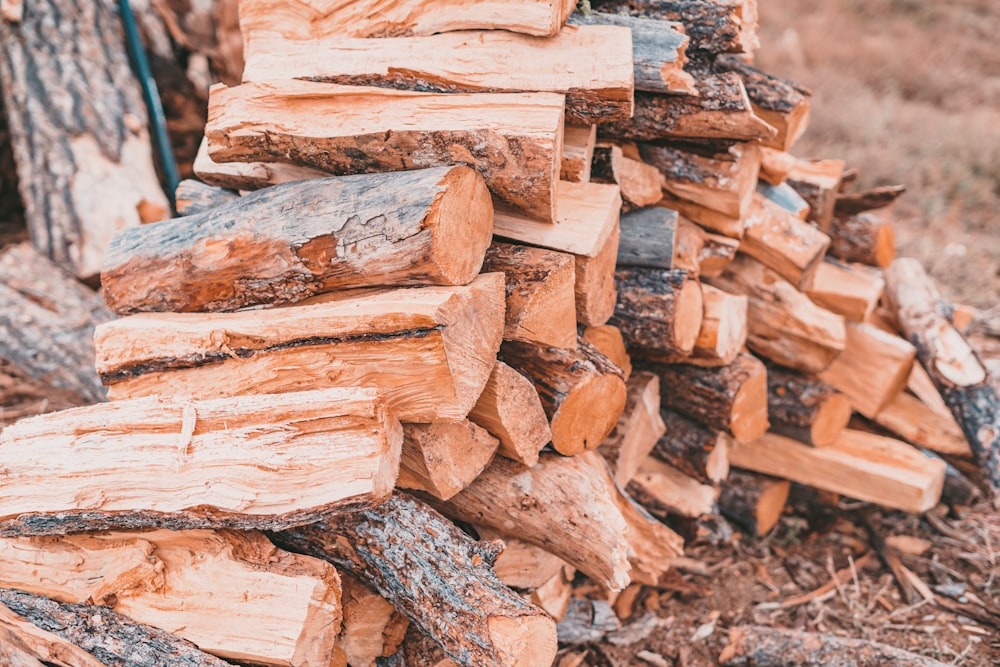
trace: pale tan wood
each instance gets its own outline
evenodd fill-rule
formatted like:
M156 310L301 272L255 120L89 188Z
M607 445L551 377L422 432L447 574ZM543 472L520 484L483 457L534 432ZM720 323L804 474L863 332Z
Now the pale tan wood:
M260 532L193 530L179 531L157 530L145 532L118 532L50 537L9 538L0 540L1 584L6 587L15 587L62 602L103 604L137 621L169 631L222 658L275 666L328 667L342 618L341 581L334 567L320 560L279 550Z
M352 575L341 573L343 621L341 631L337 638L335 650L342 649L344 662L352 667L376 667L376 659L394 655L402 643L410 624L408 619L383 597Z
M904 511L922 512L935 507L943 487L946 465L943 460L928 458L906 443L864 432L849 429L844 431L834 444L821 448L810 447L784 436L769 434L751 443L743 443L730 453L731 463L736 466L767 474Z
M405 421L461 420L468 414L488 380L502 336L504 277L497 273L480 275L469 286L366 290L325 295L303 303L279 309L208 314L184 313L138 314L102 325L95 335L98 368L113 400L152 395L206 398L249 393L270 393L336 386L377 386L384 390L389 405Z
M812 284L804 291L813 302L854 322L865 322L873 312L884 291L884 280L878 271L869 271L864 267L827 260L819 264L814 275Z
M798 159L790 153L766 146L761 146L761 155L760 178L768 183L772 185L779 185L783 183L796 164Z
M700 257L706 242L706 234L703 229L683 215L679 214L675 225L674 242L674 253L673 268L686 270L693 276L700 275Z
M8 607L0 605L0 658L7 667L106 667L104 664L76 645L54 634L43 629L11 611ZM4 16L0 11L0 19L11 20Z
M469 419L484 428L499 440L498 454L531 467L538 461L538 453L551 439L551 430L540 399L536 390L530 380L503 362L498 360L479 398L469 414Z
M628 381L627 388L628 392L625 408L613 430L597 450L608 463L613 473L616 483L624 487L635 474L641 462L647 457L666 430L663 420L660 415L660 382L658 376L648 371L637 371Z
M758 193L754 193L752 205L744 222L745 230L738 249L772 269L779 275L800 290L808 289L830 243L829 237Z
M590 124L585 126L569 125L564 126L563 149L560 173L560 180L579 183L589 183L591 174L591 166L596 140L597 125Z
M573 581L576 571L574 567L564 564L562 568L545 582L530 593L528 598L531 603L542 609L558 622L562 620L566 614L569 607L573 591Z
M902 392L906 385L916 354L916 349L903 339L866 323L847 322L846 327L846 345L843 351L828 367L816 376L844 393L850 402L852 409L869 418L874 418L880 410Z
M201 213L221 205L238 200L240 196L238 192L207 184L195 179L185 179L180 182L175 190L175 207L179 216L186 216Z
M928 373L920 363L914 363L907 381L907 389L920 399L929 409L940 415L954 418L951 412Z
M972 458L972 452L962 430L949 413L941 414L930 408L916 397L903 391L881 408L874 418L875 422L910 443L941 454L968 458Z
M629 483L628 489L638 500L655 512L675 515L690 518L694 518L713 513L718 495L717 489L711 485L699 483L668 464L650 456L642 462L637 472Z
M539 588L562 570L565 564L563 560L539 547L486 526L476 526L475 530L481 540L501 540L505 544L504 549L497 558L493 566L497 576L507 585L513 588L528 590Z
M438 94L292 80L266 83L250 83L230 88L218 84L211 89L206 133L210 156L216 161L280 161L322 169L336 175L405 170L459 164L475 168L484 178L493 193L509 205L543 222L556 220L555 198L562 153L563 95L547 93Z
M632 372L631 360L626 348L620 329L612 325L605 324L589 326L584 329L581 338L592 345L613 363L620 368L626 381L628 381Z
M447 500L467 486L488 466L500 442L483 428L467 420L459 422L440 422L429 424L405 424L400 470L397 487L424 491L440 499Z
M603 248L593 257L576 256L575 302L578 322L586 327L606 324L615 311L617 292L615 278L615 270L620 239L620 232L617 221Z
M208 153L208 139L203 137L193 164L193 169L196 176L207 184L234 190L254 190L269 186L305 179L324 177L330 174L319 169L281 162L215 162Z
M682 363L710 366L714 365L722 366L733 362L746 343L748 335L748 300L746 296L731 294L707 284L702 284L703 310L702 324L691 355Z
M798 160L786 176L786 181L806 200L810 207L809 221L815 222L822 232L829 233L837 196L844 172L845 164L843 160Z
M653 166L624 155L621 147L601 141L595 148L594 163L591 169L591 180L596 182L615 183L619 186L623 201L635 207L650 206L659 202L662 197L660 172Z
M975 308L966 304L953 303L952 322L958 331L964 335L968 335L972 325L979 315L979 311Z
M375 389L347 388L271 395L252 395L210 400L167 400L151 397L87 406L24 420L0 433L0 444L10 476L2 485L5 496L2 519L9 534L45 534L108 528L177 527L258 527L277 530L341 508L374 503L391 493L398 470L402 430Z
M743 224L740 217L727 214L708 208L691 200L679 197L669 190L663 189L663 199L656 205L674 210L683 216L706 230L710 230L737 240L742 232Z
M704 244L698 256L700 275L706 278L711 278L720 275L737 254L739 246L739 241L720 234L706 233L704 237Z

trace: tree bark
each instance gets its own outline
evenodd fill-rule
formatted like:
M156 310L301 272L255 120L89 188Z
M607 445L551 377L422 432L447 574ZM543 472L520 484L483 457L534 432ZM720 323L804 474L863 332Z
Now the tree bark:
M666 208L654 207L633 211L621 216L620 223L621 238L618 246L617 267L643 267L661 269L674 269L674 257L677 250L675 243L675 230L678 223L678 212ZM692 270L697 274L697 266ZM687 266L679 268L692 269Z
M0 605L0 659L6 667L108 667L82 649L52 633L45 631L11 611L7 607ZM0 20L4 7L0 4Z
M701 327L703 314L703 300L699 283L689 279L687 271L644 268L620 268L615 273L618 296L615 313L609 322L621 330L626 345L632 355L656 361L664 361L691 355Z
M833 444L847 426L851 416L851 408L847 397L827 383L813 376L805 375L770 364L767 369L768 410L772 431L816 447L824 447Z
M666 428L660 414L660 385L658 376L647 371L639 371L629 378L627 399L625 409L613 430L597 450L609 465L616 483L624 488L637 471L642 461L647 457L663 434Z
M538 462L538 453L551 439L551 430L538 393L531 381L503 362L498 360L477 402L469 414L469 419L485 429L499 440L498 454L531 467Z
M830 255L844 261L857 262L871 266L885 268L891 264L895 256L894 234L891 225L878 214L864 213L845 218L833 218L830 224L829 234L831 238Z
M659 411L665 426L664 432L650 452L653 457L669 464L680 472L700 483L709 485L718 484L726 480L729 473L728 452L732 441L730 437L723 432L706 427L672 410L665 408Z
M763 537L776 525L782 514L792 485L789 481L741 470L733 470L722 487L718 502L719 510L725 517L741 526L757 537Z
M466 419L461 422L441 422L429 424L404 424L404 436L398 487L423 491L443 500L447 500L467 486L489 465L500 442L484 429Z

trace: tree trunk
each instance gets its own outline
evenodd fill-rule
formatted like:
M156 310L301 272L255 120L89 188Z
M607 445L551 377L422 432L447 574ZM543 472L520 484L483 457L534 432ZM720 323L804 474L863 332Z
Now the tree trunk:
M830 255L845 261L857 262L871 266L885 268L891 264L895 256L894 232L890 224L878 214L870 213L862 213L854 216L843 218L833 218L831 222L829 232L831 238Z
M531 381L503 362L498 360L477 402L469 414L469 419L485 429L499 440L498 454L531 467L538 462L538 453L551 439L551 430L538 393Z
M404 436L398 487L423 491L443 500L447 500L467 486L490 464L499 442L484 429L466 419L461 422L441 422L429 424L404 424Z
M700 483L709 485L718 484L726 480L729 473L728 450L735 444L727 434L704 426L672 410L664 408L660 412L665 427L664 432L650 452L653 457L669 464L680 472Z
M827 383L813 376L804 375L769 364L767 371L768 410L772 431L816 447L824 447L833 444L847 426L851 416L851 408L846 396Z
M740 470L734 470L723 485L718 502L719 510L725 517L741 526L755 536L763 537L776 525L782 514L792 485L789 481Z
M637 471L641 462L648 456L666 429L660 414L660 407L659 377L647 371L639 371L628 379L628 393L625 409L612 431L597 450L608 464L618 485L624 488Z

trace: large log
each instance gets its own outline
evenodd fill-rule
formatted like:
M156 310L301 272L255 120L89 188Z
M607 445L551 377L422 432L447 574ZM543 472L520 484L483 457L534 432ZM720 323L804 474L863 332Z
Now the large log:
M503 275L483 274L468 286L373 290L318 297L315 302L275 309L212 314L190 313L138 314L101 325L95 334L98 370L113 399L153 395L205 398L251 393L271 393L338 386L376 386L384 390L389 405L404 421L421 422L463 419L472 408L489 377L501 339L503 323Z
M130 68L118 12L110 1L77 4L62 0L26 4L19 23L0 20L0 82L27 225L35 248L81 279L91 279L100 272L101 256L117 229L170 217L169 204L158 182L154 167L145 109L138 84Z
M828 259L818 265L811 285L805 291L812 301L830 311L841 315L850 321L865 322L874 311L883 293L885 283L879 271L868 270L866 267L841 263Z
M644 267L662 269L674 269L674 259L678 249L675 239L675 231L678 224L678 212L666 208L654 207L632 211L621 216L619 223L620 229L620 238L616 263L618 267ZM689 266L678 267L697 273L697 263L693 267Z
M203 212L152 225L124 230L114 237L105 256L101 287L107 303L118 314L152 311L197 312L229 311L255 305L295 303L320 293L347 288L389 285L465 285L477 275L492 236L492 203L482 178L466 167L443 167L413 171L308 180L267 188Z
M0 443L9 475L2 484L5 500L0 526L5 535L39 535L109 529L234 527L244 529L279 528L300 524L334 512L371 504L387 496L395 483L403 431L375 389L352 388L195 401L169 401L154 397L82 407L23 420L1 432Z
M791 489L791 482L742 470L733 470L722 487L718 502L720 512L727 518L735 522L756 536L763 537L776 525L782 514Z
M647 371L639 371L629 378L627 387L628 391L626 405L624 410L613 430L597 450L608 464L618 485L624 488L637 471L641 462L647 457L663 434L666 428L660 414L660 384L659 377Z
M779 275L800 290L806 290L811 284L831 241L829 237L759 194L754 193L752 206L744 223L745 231L740 243L739 250L772 269Z
M195 644L202 650L227 659L277 666L329 667L342 617L340 577L331 565L320 560L280 551L260 533L250 532L193 530L183 531L158 531L0 539L1 587L13 587L63 603L96 603L143 623L163 629Z
M878 214L862 213L854 216L843 218L833 218L828 229L831 239L830 254L835 257L844 261L857 262L871 266L883 268L888 267L895 256L894 232L890 224Z
M702 325L703 303L699 282L690 280L687 271L622 267L615 272L618 296L615 313L609 322L621 330L625 342L632 355L655 361L665 361L689 355L693 349Z
M662 196L659 171L654 167L639 160L624 155L622 147L602 141L595 149L591 171L591 180L595 182L612 183L619 185L624 205L631 207L645 207L659 202Z
M550 93L451 94L423 93L292 80L282 82L245 84L231 88L218 84L211 89L206 135L211 158L217 161L279 161L317 168L335 175L406 170L460 164L472 167L483 176L491 191L507 204L541 221L555 221L556 185L561 164L564 96Z
M846 396L827 383L813 376L805 375L770 364L767 372L768 410L772 431L816 447L825 447L833 443L847 426L851 417L851 406Z
M252 32L248 35L243 82L254 82L299 79L308 81L445 93L551 92L566 95L566 117L569 122L583 124L628 119L633 113L633 71L631 33L627 27L600 25L565 27L552 37L541 38L504 31L463 31L424 36L354 39L335 34L308 40L292 40L279 33ZM601 58L592 57L599 48Z
M514 666L551 664L556 652L555 624L544 612L526 603L498 580L491 567L501 549L498 543L478 543L421 502L397 493L377 507L271 535L281 547L328 560L340 569L354 574L381 594L409 618L414 627L431 636L457 663L471 667L485 664Z
M429 424L404 424L404 438L397 487L424 491L440 499L447 500L469 484L488 466L500 442L483 428L465 419L461 422L440 422Z
M575 125L566 125L564 129L563 148L560 171L560 180L587 184L590 180L591 166L596 139L596 125L579 126Z
M715 485L727 479L729 472L728 450L735 444L728 434L702 425L670 409L665 408L659 411L664 424L664 432L650 452L651 456L668 464L685 475L702 484Z
M538 453L551 439L551 430L538 393L531 381L503 362L498 360L478 400L469 414L469 419L484 428L499 440L498 454L530 467L537 463Z

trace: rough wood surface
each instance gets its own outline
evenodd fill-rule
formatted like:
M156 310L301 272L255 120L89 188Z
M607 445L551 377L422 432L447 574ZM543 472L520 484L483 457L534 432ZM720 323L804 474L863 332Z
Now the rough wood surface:
M0 525L6 535L38 535L109 529L230 527L248 529L297 525L331 512L370 504L388 496L395 482L403 431L375 389L352 388L198 401L171 401L153 397L88 406L27 419L5 429L0 437L9 476L2 485L6 499Z
M612 183L619 185L624 205L631 207L640 207L649 206L659 202L662 197L659 172L656 168L641 161L625 156L620 146L605 142L599 142L595 148L591 170L591 180L595 182Z
M560 570L539 587L531 591L526 597L531 603L542 609L558 622L562 620L566 614L572 598L574 580L576 573L575 568L564 564Z
M541 221L556 221L555 197L562 152L563 95L548 93L449 94L425 93L294 80L270 83L250 83L230 88L218 83L211 91L206 132L210 157L217 161L280 161L321 169L335 175L405 170L460 164L472 167L483 176L491 191L507 204Z
M766 535L777 523L781 516L792 486L789 481L742 470L733 470L722 487L718 502L719 510L727 518L759 537Z
M612 325L597 325L584 328L580 335L581 339L591 344L612 362L622 370L625 380L629 379L632 372L631 359L626 349L624 339L620 330Z
M208 153L208 139L203 137L193 164L193 170L196 176L206 183L219 187L235 190L255 190L265 187L294 181L328 176L328 173L314 168L280 162L215 162Z
M648 371L639 371L629 378L627 388L628 392L625 409L611 433L600 446L597 451L607 462L618 485L624 488L637 471L641 462L647 457L663 434L666 428L660 414L660 382L658 376Z
M596 139L596 125L566 125L564 129L562 158L561 162L560 175L560 180L587 184L590 180L591 166Z
M162 222L124 230L114 237L105 256L101 286L106 301L117 314L154 311L191 312L229 311L255 305L295 303L320 293L341 289L386 285L467 285L479 272L492 235L492 201L480 176L466 167L445 167L415 171L315 179L270 187L200 213Z
M338 648L342 649L348 665L352 667L376 667L380 660L395 655L403 641L409 626L409 619L401 613L386 599L353 575L342 574L342 605L344 616L342 628L336 643Z
M761 155L760 179L769 184L777 186L784 183L788 175L798 163L798 158L787 152L778 150L767 146L761 146Z
M398 493L377 507L272 535L281 547L328 560L340 569L352 573L380 593L411 620L413 626L432 637L457 663L470 667L483 664L518 666L551 664L557 648L554 622L542 611L526 603L497 578L491 567L501 549L499 544L476 542L422 502Z
M538 453L551 439L551 430L538 393L531 381L503 362L498 360L477 402L469 414L469 419L484 428L499 440L498 454L530 467L537 463Z
M817 266L812 283L805 291L812 301L830 311L841 315L850 321L865 322L873 312L883 294L885 282L880 272L870 270L862 266L846 264L828 259Z
M846 396L827 383L813 376L801 374L775 365L769 365L767 371L768 410L772 431L816 447L824 447L834 443L851 419L851 406Z
M653 457L669 464L680 472L700 483L709 485L718 484L727 479L729 473L728 450L735 444L728 434L702 425L668 408L659 411L664 424L664 432L650 452Z
M730 294L707 284L702 284L703 315L700 329L691 354L686 358L675 361L705 366L724 366L733 362L745 345L748 335L748 301L746 296Z
M483 428L465 419L461 422L441 422L429 424L404 424L404 436L399 477L397 487L424 491L445 501L467 486L487 467L500 443Z
M837 195L834 213L836 217L848 217L876 209L883 208L892 204L905 193L906 185L891 185L872 188L856 192L842 193Z
M610 323L620 328L627 347L633 356L662 361L691 354L701 329L703 310L702 292L699 283L689 279L687 271L622 267L615 272L618 300Z
M738 249L762 263L800 290L806 290L812 283L815 275L831 242L828 236L759 194L754 193L752 206L744 222L745 230Z
M179 183L175 192L175 205L179 215L184 216L197 214L205 212L212 208L235 201L239 198L239 192L225 189L192 179L184 179Z
M895 257L895 248L894 233L891 225L878 214L862 213L854 216L843 218L833 218L830 224L829 233L831 240L830 255L844 261L855 262L882 268L888 267Z
M101 257L111 237L119 229L169 217L170 208L154 170L145 106L128 60L116 5L108 1L77 3L59 0L26 4L19 24L0 20L0 81L27 225L35 248L81 279L90 279L100 272Z
M232 313L188 313L138 314L103 324L96 332L97 367L112 399L153 395L204 398L349 386L376 386L383 390L390 406L404 421L421 422L463 419L471 410L490 375L502 334L504 306L502 274L482 274L468 286L372 290L324 295L311 302L280 308Z
M575 299L578 323L587 326L598 326L608 322L616 308L617 292L615 278L615 271L618 247L621 239L617 219L610 236L595 257L576 256Z
M709 278L720 275L723 270L736 256L739 244L738 240L720 234L704 233L704 243L698 254L699 271L700 275Z
M8 607L0 605L0 658L7 667L108 667L91 655L74 644L52 633L42 629L11 611ZM3 18L3 5L0 5L0 18Z
M796 160L786 177L786 182L806 200L810 207L808 220L817 224L821 231L829 233L835 205L844 172L845 163L841 160L818 160L812 161Z
M666 463L652 457L646 459L627 487L628 492L646 508L657 516L667 519L673 517L696 518L714 513L718 492L713 486L699 483Z
M757 192L772 202L801 220L805 220L809 217L810 206L788 183L782 183L778 185L772 185L763 181L758 181ZM763 171L761 176L763 180Z
M618 247L617 266L622 267L636 266L663 269L674 269L674 258L678 249L675 243L675 230L678 223L678 213L666 208L654 207L632 211L621 216L619 223L621 236ZM690 270L688 266L677 267ZM697 265L693 269L697 273Z
M919 399L906 392L902 392L880 409L874 418L875 422L909 443L941 454L966 458L972 458L973 454L968 442L960 427L950 413L943 415L927 406Z

